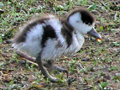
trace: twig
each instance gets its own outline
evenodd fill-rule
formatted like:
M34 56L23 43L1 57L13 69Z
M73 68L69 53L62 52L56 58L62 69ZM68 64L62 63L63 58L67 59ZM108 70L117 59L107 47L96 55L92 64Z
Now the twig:
M85 73L87 73L81 64L80 62L79 64L80 66Z

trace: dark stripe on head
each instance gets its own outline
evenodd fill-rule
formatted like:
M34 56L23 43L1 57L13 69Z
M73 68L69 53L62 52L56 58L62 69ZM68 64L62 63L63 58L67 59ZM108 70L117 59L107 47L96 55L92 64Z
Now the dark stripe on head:
M82 17L81 18L84 24L85 23L91 25L92 25L94 21L95 21L93 16L87 11L82 10L81 12L80 12Z
M68 47L71 45L72 41L72 36L73 28L70 24L65 21L64 20L62 24L63 24L62 30L61 28L61 33L65 39L67 44L67 48Z
M17 34L13 42L19 44L17 43L25 42L28 31L29 31L35 26L38 24L46 23L44 22L47 20L49 20L49 18L45 18L41 19L36 19L32 21L27 23L23 28L19 34Z
M42 47L45 47L45 44L48 39L50 38L54 39L52 38L57 38L56 34L53 27L49 25L45 26L43 26L43 34L41 43Z
M82 8L77 8L79 9L76 9L71 12L67 15L67 21L69 21L69 17L75 14L76 13L80 13L81 14L81 18L84 24L85 23L91 25L95 22L95 19L91 13L87 10Z

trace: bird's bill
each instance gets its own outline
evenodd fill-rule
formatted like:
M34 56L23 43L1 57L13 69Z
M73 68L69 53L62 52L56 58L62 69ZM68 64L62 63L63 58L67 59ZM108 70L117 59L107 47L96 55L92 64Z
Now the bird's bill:
M92 30L88 32L88 34L94 37L99 41L103 40L102 39L101 37L93 27Z

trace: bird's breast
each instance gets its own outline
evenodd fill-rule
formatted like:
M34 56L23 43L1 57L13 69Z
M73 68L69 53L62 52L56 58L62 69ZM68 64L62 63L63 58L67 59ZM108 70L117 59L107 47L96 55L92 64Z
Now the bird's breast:
M66 53L71 54L78 52L82 46L84 42L84 38L83 35L74 33L72 34L73 36L71 45L67 48L65 54L68 54Z

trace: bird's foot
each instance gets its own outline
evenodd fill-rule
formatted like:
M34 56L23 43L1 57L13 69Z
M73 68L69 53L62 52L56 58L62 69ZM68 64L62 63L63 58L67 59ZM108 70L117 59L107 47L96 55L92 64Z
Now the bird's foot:
M58 66L54 65L50 62L45 63L43 65L47 68L48 68L49 71L58 70L60 72L65 72L67 75L67 79L68 77L68 71L65 69Z
M57 71L66 73L68 79L68 71L65 69L55 65L53 65L52 68L54 70L59 70Z

